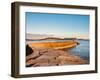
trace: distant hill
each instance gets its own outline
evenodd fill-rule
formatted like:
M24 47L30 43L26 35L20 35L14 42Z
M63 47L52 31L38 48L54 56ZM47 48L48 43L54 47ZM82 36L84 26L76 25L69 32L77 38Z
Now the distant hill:
M64 38L60 38L52 37L48 37L48 38L36 39L25 39L29 41L36 40L64 40Z
M57 37L53 35L43 34L33 34L27 33L26 36L26 40L30 41L35 40L90 40L88 39L84 39L72 38L63 38Z
M52 37L47 37L49 38L39 39L42 40L64 40L64 38L60 38Z

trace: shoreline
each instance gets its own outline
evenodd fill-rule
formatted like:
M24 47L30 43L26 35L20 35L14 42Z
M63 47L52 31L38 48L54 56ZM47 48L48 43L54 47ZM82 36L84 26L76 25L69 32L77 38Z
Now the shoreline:
M69 50L69 48L77 46L79 43L75 42L66 42L68 43L62 42L61 44L58 42L57 42L51 46L51 43L48 44L50 45L46 45L49 43L47 41L44 46L43 43L39 42L38 44L32 44L34 43L30 44L29 45L32 50L33 50L32 54L31 54L27 56L26 57L26 67L30 67L43 66L54 66L69 65L77 65L81 64L79 65L84 64L88 64L90 63L86 60L84 60L80 57L69 53L69 52L62 50L59 49L63 49L62 47L58 48L57 47L58 47L57 43L59 43L59 46L65 46L63 45L67 44L64 48L68 48ZM40 47L39 45L40 43ZM56 43L56 46L55 45Z

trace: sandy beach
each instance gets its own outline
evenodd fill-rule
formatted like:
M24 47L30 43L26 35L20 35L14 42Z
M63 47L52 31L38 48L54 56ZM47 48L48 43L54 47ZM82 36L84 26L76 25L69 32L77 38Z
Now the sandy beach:
M80 44L79 43L75 41L68 41L66 42L42 42L32 43L28 44L31 49L32 49L31 54L27 55L26 58L26 66L28 67L32 67L32 66L34 67L39 66L37 67L42 66L54 66L69 65L74 65L83 64L87 64L89 63L85 60L84 60L78 56L72 54L68 52L63 50L64 49L68 49L76 46Z

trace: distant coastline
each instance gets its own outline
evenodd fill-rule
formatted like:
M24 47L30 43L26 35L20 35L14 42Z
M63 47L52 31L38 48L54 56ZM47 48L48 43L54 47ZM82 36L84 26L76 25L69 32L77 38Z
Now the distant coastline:
M46 37L48 38L36 39L25 39L28 41L34 41L38 40L36 41L47 40L84 40L89 41L89 39L83 39L71 38L63 38L51 37Z
M82 38L72 37L66 37L68 36L62 37L51 34L34 34L26 33L26 40L29 41L34 41L38 40L36 41L45 40L90 40L86 38Z

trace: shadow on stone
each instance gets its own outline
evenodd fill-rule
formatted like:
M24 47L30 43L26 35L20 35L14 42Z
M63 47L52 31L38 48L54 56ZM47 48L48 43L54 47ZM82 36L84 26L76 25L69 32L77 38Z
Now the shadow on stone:
M26 45L26 56L27 56L33 53L33 52L32 48L28 45Z

